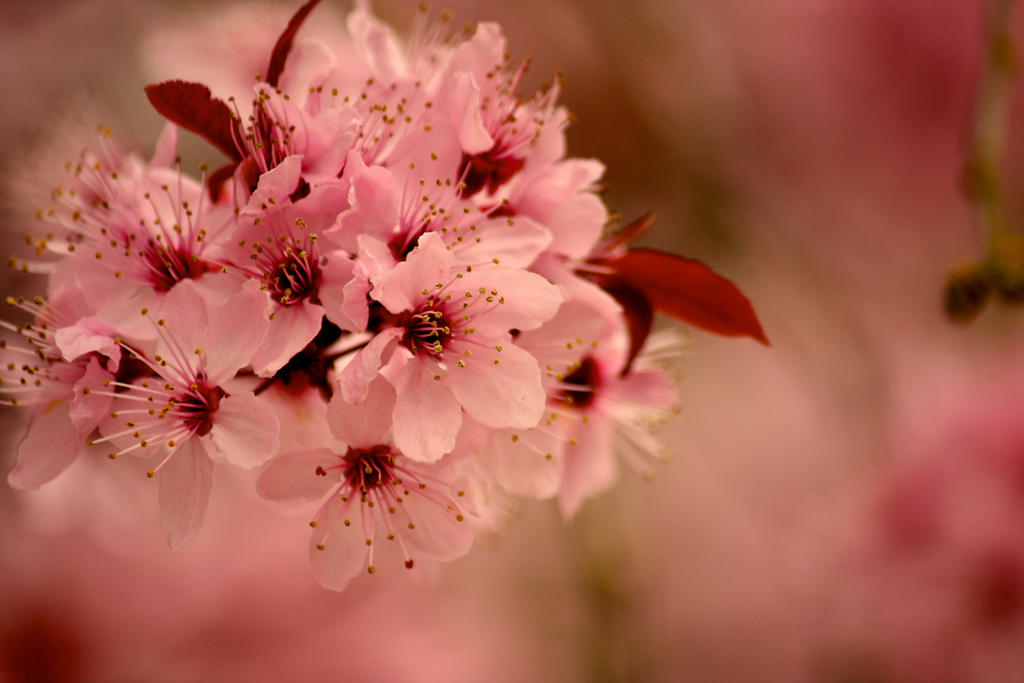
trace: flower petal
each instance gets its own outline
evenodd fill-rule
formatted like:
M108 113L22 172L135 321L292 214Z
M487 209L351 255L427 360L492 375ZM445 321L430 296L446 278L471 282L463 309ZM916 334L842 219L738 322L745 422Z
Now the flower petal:
M371 295L393 313L411 310L423 299L422 290L435 284L447 282L453 259L440 236L435 233L426 233L420 237L417 245L410 253L406 260L397 264L372 291Z
M495 428L531 428L536 426L543 415L546 399L541 383L540 369L534 357L510 342L502 345L502 351L490 347L472 346L472 356L465 359L463 367L455 367L448 372L447 383L462 406L471 417L484 425ZM456 345L451 343L448 350L455 350Z
M382 365L386 362L392 348L405 332L400 328L387 328L374 337L367 346L360 350L355 356L342 370L339 376L339 386L346 401L353 402L362 401L366 395L370 383L377 375Z
M594 159L567 159L539 167L529 182L519 187L511 199L517 214L530 216L549 228L554 236L550 251L574 259L584 258L599 240L608 217L606 208L600 198L591 191L602 175L605 167ZM531 161L536 161L538 151L536 147L531 155Z
M250 392L240 392L222 398L218 409L214 415L214 423L208 435L209 452L212 458L248 469L261 465L274 456L277 450L279 426L273 410Z
M454 47L448 65L450 72L457 75L461 73L472 74L476 82L483 82L492 68L505 61L508 48L500 24L493 22L479 22L475 28L472 37ZM467 152L486 151L489 147L482 150L466 150Z
M377 238L366 235L359 235L357 239L358 247L358 255L357 262L365 272L369 282L375 285L379 284L395 267L399 263L385 242Z
M264 292L260 291L257 280L247 280L241 291L227 299L222 305L210 308L208 326L204 331L203 361L210 385L219 385L249 363L256 349L261 345L269 326L269 311L273 306ZM186 351L193 350L186 346Z
M421 363L411 359L406 365L396 387L397 400L394 412L394 443L405 456L418 462L434 462L453 449L462 421L462 411L457 400L443 382L435 380L435 370Z
M79 434L84 437L89 435L109 414L113 401L112 397L93 393L93 391L101 389L105 380L114 380L114 375L102 368L97 359L93 356L89 361L85 373L74 385L73 396L69 411L69 416Z
M171 288L164 298L159 314L165 323L159 326L165 329L181 347L190 351L201 346L204 342L208 325L208 306L195 281L188 279L179 282ZM164 336L166 332L160 336L157 351L163 358L176 358L174 351ZM193 358L188 359L194 365L200 361L192 362Z
M307 146L303 161L305 172L315 179L326 178L336 178L345 163L348 154L358 133L359 116L351 106L333 107L325 109L308 121L306 128L308 136ZM348 206L346 193L345 201L339 204L330 224L336 220L339 211Z
M498 263L506 267L519 268L528 268L551 243L552 235L548 229L532 219L525 216L517 216L513 218L504 217L484 219L478 223L474 239L453 245L453 250L459 263L472 265Z
M529 330L537 328L556 314L564 299L561 289L535 273L515 268L498 267L478 268L464 275L458 286L459 297L463 290L474 296L490 296L495 300L492 304L473 317L473 326L483 335L505 335L510 329Z
M281 455L270 464L260 477L257 484L257 492L260 497L269 500L291 500L298 499L313 502L320 500L332 486L337 484L338 476L318 475L319 468L325 471L339 462L339 456L327 447L289 452Z
M168 122L164 126L156 143L153 156L150 163L154 166L162 166L171 167L174 163L177 156L178 134L178 128L173 122Z
M540 499L550 498L558 492L561 483L562 471L561 456L565 441L552 426L549 431L542 429L533 429L515 432L502 431L493 433L493 437L487 447L479 452L480 458L497 483L509 492L519 495Z
M482 153L491 149L495 143L494 139L488 132L481 115L480 89L470 73L464 72L456 75L445 99L445 103L458 125L459 144L463 152L470 155Z
M559 506L564 517L568 519L574 516L583 502L610 487L617 477L617 465L613 450L613 433L611 421L594 412L578 432L575 443L571 442L565 447L563 459L564 465L562 488L559 500Z
M158 498L161 524L167 534L167 542L173 550L179 549L197 535L204 521L212 486L214 465L197 439L189 439L160 470Z
M559 205L545 224L549 225L554 237L551 250L575 258L582 258L592 249L601 237L603 227L607 224L608 216L607 208L599 197L588 192L581 191L571 196ZM567 165L573 162L586 163L585 160L571 160L562 163Z
M53 479L71 464L84 443L84 438L80 436L69 416L67 399L62 399L36 407L30 420L28 430L19 445L17 461L7 477L8 484L17 489L34 489Z
M402 539L412 551L427 557L443 561L452 560L465 554L472 546L474 538L471 528L465 520L460 521L457 516L461 516L461 511L452 504L446 504L421 491L412 493L402 501L402 511L414 525L413 529L401 528ZM442 496L446 498L450 496L450 491L441 491Z
M389 240L398 224L401 196L401 189L396 178L387 169L377 166L357 168L352 177L349 199L351 207L339 215L337 221L337 229L331 233L331 239L347 251L354 252L357 244L356 240L359 235L371 235L385 242Z
M58 329L54 336L54 340L64 359L70 362L88 353L96 352L105 356L113 361L113 367L117 367L121 357L120 348L114 341L115 331L111 326L99 318L90 317L83 319L72 325Z
M359 54L364 56L372 73L377 74L380 82L391 82L405 78L408 72L408 68L405 55L399 41L390 27L376 19L369 10L368 3L357 3L347 17L346 26Z
M396 397L394 387L379 374L369 385L367 393L362 400L350 402L346 401L340 392L335 393L327 408L330 427L335 436L347 445L356 448L366 448L385 443L385 437L391 426Z
M365 330L368 320L368 307L366 301L366 295L369 289L369 283L364 269L338 251L325 256L326 263L321 264L321 281L319 289L319 298L327 318L343 329L355 332Z
M372 517L364 521L364 506L351 499L345 502L336 496L328 502L316 519L318 526L311 538L309 548L310 560L317 579L325 588L338 591L343 590L350 580L360 572L366 563L369 547L366 543L367 535L363 531L365 524L369 531L369 537L372 541L375 521Z
M274 318L269 323L267 333L262 344L252 357L251 363L256 374L262 377L270 377L308 344L316 335L320 329L324 308L306 301L289 306L280 306L274 313Z
M281 205L287 203L291 194L295 191L300 179L302 163L302 155L290 155L283 160L273 168L260 175L256 188L246 206L245 212L257 212L267 205Z

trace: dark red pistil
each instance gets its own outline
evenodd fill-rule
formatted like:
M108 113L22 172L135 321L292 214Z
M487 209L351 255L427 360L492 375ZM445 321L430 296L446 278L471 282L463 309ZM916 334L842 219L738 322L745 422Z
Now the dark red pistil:
M213 425L213 415L218 410L221 399L229 395L219 387L210 387L200 383L178 402L176 408L187 413L183 420L189 428L195 428L195 435L203 436L209 433Z
M394 456L389 446L383 445L377 445L370 448L359 449L349 448L344 457L346 464L344 479L349 485L358 488L364 492L372 488L390 484L395 479L394 464Z
M460 166L460 172L464 185L461 190L461 196L469 197L479 192L486 187L489 193L493 193L523 168L524 160L511 155L503 156L503 151L496 146L487 152L471 156L464 154Z
M169 250L151 239L142 253L149 267L151 283L155 290L161 292L167 292L176 284L182 280L198 278L207 271L206 263L186 251L181 249Z
M273 290L272 295L275 300L286 306L298 303L305 299L315 299L321 278L321 270L314 260L292 253L274 267L271 281Z
M578 388L563 390L561 397L564 402L578 408L584 408L590 405L594 400L600 381L599 365L588 355L573 372L563 378L564 383Z
M423 352L436 355L442 352L452 335L452 324L443 312L428 307L411 314L405 323L406 333L403 340L407 347L415 353Z

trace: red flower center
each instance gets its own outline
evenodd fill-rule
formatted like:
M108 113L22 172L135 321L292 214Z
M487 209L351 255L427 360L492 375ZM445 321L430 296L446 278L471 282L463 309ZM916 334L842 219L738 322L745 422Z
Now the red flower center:
M187 392L176 401L175 409L184 414L182 420L187 427L194 429L197 436L203 436L209 433L213 425L213 415L218 410L221 399L229 395L219 387L209 387L204 383L191 385Z
M563 382L578 388L563 390L560 398L566 403L578 408L585 408L593 402L600 382L599 366L592 357L586 356L573 372L564 377Z
M161 292L167 292L176 284L182 280L197 278L206 272L206 264L196 256L185 249L180 248L169 250L162 245L151 239L141 253L143 261L148 269L151 283L155 290Z
M493 193L523 168L525 160L511 155L503 155L503 151L496 146L487 152L471 156L464 154L460 168L464 185L461 191L462 197L469 197L479 192L486 187L489 193Z
M344 457L346 464L344 476L346 481L351 487L356 488L365 493L369 489L390 484L395 480L394 456L389 446L383 445L379 445L369 448L361 449L349 448Z
M434 355L441 355L452 335L453 325L445 313L427 305L409 316L406 326L406 334L404 340L408 348L415 353L423 352Z

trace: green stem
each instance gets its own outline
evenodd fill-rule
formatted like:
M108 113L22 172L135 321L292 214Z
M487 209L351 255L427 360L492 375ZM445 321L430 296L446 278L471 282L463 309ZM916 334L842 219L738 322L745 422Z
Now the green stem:
M1016 54L1012 31L1016 0L990 0L987 19L984 62L982 66L971 134L967 171L969 196L975 205L979 222L985 234L988 247L987 261L995 267L1001 259L1001 246L1010 230L1002 188L1002 177L1012 90L1016 72Z

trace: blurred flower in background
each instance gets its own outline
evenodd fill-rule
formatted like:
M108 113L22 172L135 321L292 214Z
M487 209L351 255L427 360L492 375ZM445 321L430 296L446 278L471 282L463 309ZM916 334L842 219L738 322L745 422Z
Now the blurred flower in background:
M606 162L606 204L629 219L650 209L659 218L648 242L713 263L755 300L774 348L697 334L681 387L682 414L662 430L674 458L649 482L628 475L616 490L588 502L566 530L554 503L531 506L495 540L422 582L394 570L358 577L342 595L323 591L310 576L303 552L305 519L256 500L245 472L220 481L203 536L172 556L155 524L154 495L131 496L110 477L142 477L121 461L97 477L86 460L36 494L0 490L0 672L5 680L641 680L1024 680L1021 634L1024 588L1023 317L1019 309L991 307L967 329L949 325L939 303L950 265L977 257L983 240L961 188L984 30L985 4L950 0L591 2L450 2L457 22L498 21L517 58L533 57L527 92L558 70L566 77L562 100L577 116L568 133L570 154ZM222 90L245 87L251 74L217 71L226 49L262 65L261 52L294 10L293 3L250 5L146 0L51 1L0 6L2 244L14 256L63 167L104 123L125 142L154 140L161 123L144 98L141 85L168 77L215 73ZM1018 87L1012 105L1004 184L1008 205L1020 217L1024 129ZM387 22L408 27L414 9L406 2L380 0L373 7ZM350 7L327 1L304 30L328 32ZM183 134L185 166L219 161L207 146ZM3 466L10 468L20 417L4 412ZM12 269L5 291L38 294L39 280Z
M1021 368L986 367L972 376L937 362L933 372L937 390L911 407L891 441L898 446L898 463L882 477L864 510L862 537L851 545L838 605L848 605L841 615L844 625L832 633L852 637L846 645L852 653L862 644L873 668L891 678L918 681L1017 680L1021 673L1020 654L1024 636L1024 547L1020 531L1024 509L1024 421L1020 420Z

